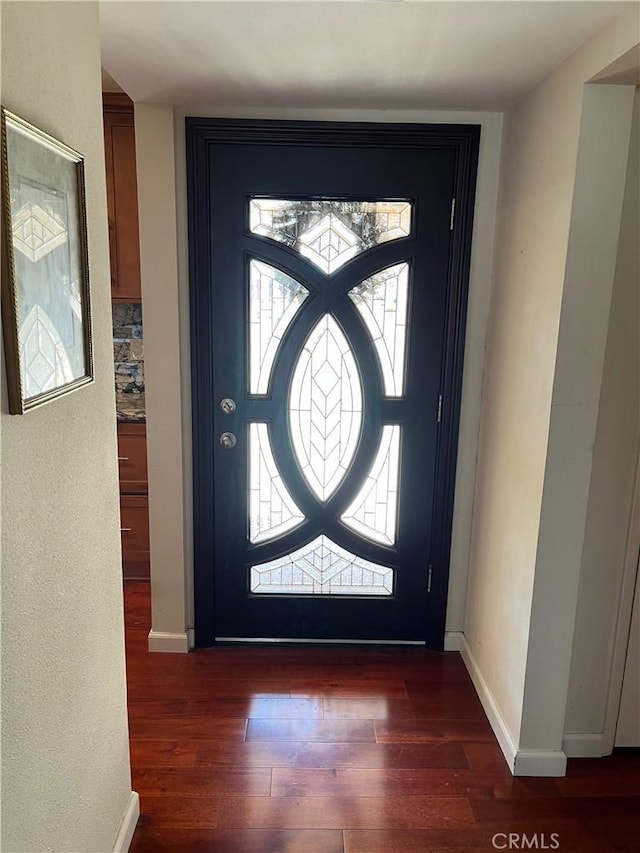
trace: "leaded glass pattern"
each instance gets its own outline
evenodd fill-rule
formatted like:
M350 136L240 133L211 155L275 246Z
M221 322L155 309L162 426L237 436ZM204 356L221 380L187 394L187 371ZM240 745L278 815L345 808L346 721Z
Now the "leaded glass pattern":
M398 500L400 429L399 425L384 425L380 444L371 469L360 492L341 518L346 525L363 536L380 543L391 546L395 545Z
M281 242L298 252L328 274L333 273L353 257L383 243L409 236L411 232L412 204L408 200L389 201L292 200L277 199L251 199L250 204L250 232Z
M250 264L249 285L249 392L256 394L267 394L271 372L279 345L287 329L309 292L303 285L282 271L263 262L253 259Z
M31 397L73 381L74 373L66 348L55 325L41 305L35 304L28 313L20 329L21 355L23 362L25 390L27 396Z
M350 290L349 295L365 323L372 339L378 355L383 377L385 395L389 397L399 397L403 395L406 354L408 289L408 263L402 263L384 269L365 280Z
M357 448L362 420L362 393L360 379L353 354L345 336L332 315L324 314L312 330L298 358L293 371L289 404L289 415L292 443L302 472L310 487L321 501L327 500L345 476Z
M272 594L389 596L393 594L393 569L360 558L339 546L325 535L321 535L303 547L275 560L250 567L250 589L252 593Z
M361 242L356 233L346 226L336 214L332 212L325 215L315 226L300 235L297 247L301 254L320 268L326 273L332 273L361 251Z
M249 536L251 543L255 544L273 539L294 528L305 519L284 484L278 470L271 447L267 425L263 423L251 423L249 427Z

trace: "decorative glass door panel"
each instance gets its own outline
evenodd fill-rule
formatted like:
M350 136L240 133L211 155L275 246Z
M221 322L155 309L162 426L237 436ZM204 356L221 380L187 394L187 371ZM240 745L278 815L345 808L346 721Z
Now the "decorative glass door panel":
M266 394L273 364L280 342L286 331L308 294L306 288L284 272L257 260L252 260L250 264L249 279L250 288L248 333L249 349L249 393Z
M365 537L389 546L396 546L399 480L400 425L384 425L378 450L370 472L367 476L357 497L340 518L344 523Z
M275 461L266 423L250 423L249 428L249 485L248 489L249 525L249 540L253 544L272 539L289 531L303 521L304 517L296 505L281 478Z
M291 368L285 399L289 444L312 501L327 502L349 474L360 442L365 411L362 384L352 345L331 310L320 317L310 331ZM294 200L263 198L249 200L248 218L251 232L286 245L330 276L349 260L381 244L410 236L414 204L409 200L396 201ZM322 535L303 547L293 549L279 558L250 566L249 592L256 595L322 595L393 596L395 568L363 559ZM265 395L272 384L277 353L297 319L302 319L310 289L278 268L252 257L248 265L248 394ZM378 359L385 397L401 398L403 394L406 353L410 267L407 261L382 269L347 290L347 295L366 327L371 339L367 361ZM378 450L369 471L358 475L361 488L338 520L368 542L395 548L397 533L401 424L385 424L381 430ZM283 480L274 450L266 423L253 422L248 428L248 542L254 546L282 537L306 520Z
M392 201L349 201L326 199L292 200L281 199L257 198L250 201L250 228L252 233L265 236L295 249L326 273L331 274L353 257L377 245L409 236L411 232L412 206L408 200Z
M288 405L291 441L303 475L314 492L321 501L326 501L335 490L344 477L354 457L359 439L362 416L362 393L356 363L348 342L335 320L330 314L325 314L317 323L306 342L294 367Z
M391 397L401 397L403 392L406 355L406 337L409 263L402 263L380 271L351 289L348 294L362 317L372 338L383 375L385 395Z
M450 246L450 215L456 156L445 146L391 148L387 145L271 145L251 140L243 144L212 144L207 169L209 188L206 201L193 175L191 219L207 212L206 263L194 284L199 301L210 306L202 321L193 359L201 415L212 428L198 433L199 457L194 469L198 517L211 529L210 550L199 548L196 559L211 570L196 602L196 642L256 639L422 642L427 636L433 513ZM210 388L208 404L201 391Z
M307 545L283 557L251 568L251 591L255 593L270 593L306 595L392 595L393 570L359 558L337 545L326 536L322 535Z

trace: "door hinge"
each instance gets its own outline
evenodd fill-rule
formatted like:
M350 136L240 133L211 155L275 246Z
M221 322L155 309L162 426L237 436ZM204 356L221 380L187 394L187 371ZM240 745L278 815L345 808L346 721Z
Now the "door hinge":
M427 593L430 594L431 590L432 580L432 572L433 568L432 564L429 564L428 571Z
M443 397L440 393L438 400L437 419L437 423L441 423L442 413Z
M452 232L454 228L455 206L456 199L454 198L453 198L451 203L450 222L450 229Z

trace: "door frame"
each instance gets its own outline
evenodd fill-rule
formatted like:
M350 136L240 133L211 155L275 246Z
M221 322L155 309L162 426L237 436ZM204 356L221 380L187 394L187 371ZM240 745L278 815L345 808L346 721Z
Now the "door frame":
M636 461L635 476L621 587L620 599L611 666L611 672L605 717L601 755L610 755L615 747L616 735L622 700L626 661L629 647L636 587L640 582L640 448L639 445Z
M215 644L213 499L214 455L213 405L210 397L213 375L211 336L212 301L211 280L211 258L208 248L211 231L210 186L211 148L217 144L317 145L348 147L384 147L392 150L442 148L452 150L455 156L453 228L450 246L441 387L440 423L436 456L429 591L425 616L427 648L443 650L445 628L461 398L473 218L480 133L480 125L290 121L186 117L188 233L191 340L195 634L196 646L207 647Z

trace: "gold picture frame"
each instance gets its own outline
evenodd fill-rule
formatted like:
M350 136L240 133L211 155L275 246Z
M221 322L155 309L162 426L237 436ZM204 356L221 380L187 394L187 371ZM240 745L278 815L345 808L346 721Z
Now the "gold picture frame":
M3 190L2 195L2 318L10 414L20 414L92 382L94 378L83 156L3 107L1 113Z

